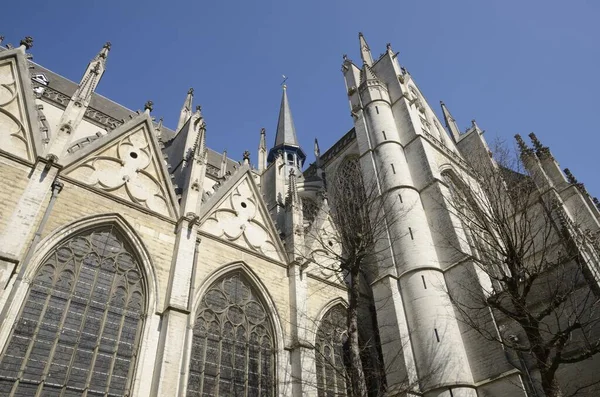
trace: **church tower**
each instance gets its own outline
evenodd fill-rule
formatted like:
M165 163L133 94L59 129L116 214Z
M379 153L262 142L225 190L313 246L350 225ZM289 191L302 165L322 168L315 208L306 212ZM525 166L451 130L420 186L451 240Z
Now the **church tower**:
M420 384L419 396L476 396L474 383L457 320L453 314L452 305L445 291L447 287L442 262L437 254L428 206L430 202L426 187L431 181L434 168L428 141L434 140L447 147L454 146L447 135L431 133L440 124L427 106L407 71L401 67L389 44L386 51L378 60L374 61L364 36L359 34L362 65L357 66L345 56L342 68L358 143L361 167L365 180L377 179L381 197L386 196L391 206L389 213L401 214L401 221L389 223L389 254L379 263L377 278L371 283L376 310L389 391L407 380L412 384Z

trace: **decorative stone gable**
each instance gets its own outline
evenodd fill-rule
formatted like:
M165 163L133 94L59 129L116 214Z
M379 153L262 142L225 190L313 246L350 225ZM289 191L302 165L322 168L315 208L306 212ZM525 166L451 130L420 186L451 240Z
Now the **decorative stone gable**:
M0 148L13 154L25 159L32 160L33 155L26 112L24 93L19 77L16 57L0 59Z
M201 227L202 231L224 239L276 260L283 261L284 259L278 247L280 243L260 197L256 196L258 192L246 172L244 177L235 185L207 215Z
M120 134L118 130L99 139L86 148L73 154L81 156L80 160L76 161L65 170L64 174L85 184L110 193L123 199L142 206L150 210L166 216L172 216L176 213L169 183L165 176L164 165L152 137L148 122L137 123L132 120L128 125L134 124L129 131ZM128 128L127 124L121 128Z

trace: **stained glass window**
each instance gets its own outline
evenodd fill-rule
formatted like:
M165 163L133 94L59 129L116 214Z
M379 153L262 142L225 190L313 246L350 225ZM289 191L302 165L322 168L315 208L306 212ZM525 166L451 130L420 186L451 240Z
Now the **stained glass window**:
M336 305L326 313L318 329L317 334L315 350L318 396L322 397L347 396L347 386L346 382L347 376L344 361L344 346L347 340L347 329L346 325L347 313L346 308L341 305Z
M8 396L82 396L87 390L87 396L129 396L145 310L145 296L140 268L129 246L113 227L108 226L79 234L60 244L47 258L34 277L22 308L0 359L0 390Z
M193 331L193 342L190 362L187 397L208 396L270 396L275 396L274 376L275 350L273 334L268 312L249 283L245 279L240 272L225 277L210 287L201 302Z

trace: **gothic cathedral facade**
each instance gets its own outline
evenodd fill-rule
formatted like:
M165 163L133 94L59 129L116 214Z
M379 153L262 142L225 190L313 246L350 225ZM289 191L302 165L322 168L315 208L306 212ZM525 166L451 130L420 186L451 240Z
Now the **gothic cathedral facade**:
M343 341L346 333L347 287L339 273L320 265L311 232L336 229L325 217L314 215L327 209L326 177L345 167L355 167L377 177L383 189L397 191L410 235L395 229L394 248L402 260L388 266L369 285L373 303L361 315L372 316L370 333L378 335L374 358L384 370L374 389L386 389L386 395L443 396L527 396L529 391L524 374L515 368L501 347L485 342L458 320L445 291L460 274L460 266L432 228L433 218L447 216L431 209L447 195L444 172L464 173L470 155L490 151L477 124L462 133L443 104L445 129L390 47L375 61L364 38L360 35L362 67L345 58L342 66L354 127L322 155L315 143L316 162L305 168L306 154L298 142L285 86L273 147L268 147L265 132L261 132L256 166L251 166L248 152L239 163L206 147L204 117L199 107L193 108L193 89L188 92L175 131L151 118L152 102L136 113L94 92L104 73L111 43L107 43L91 61L78 84L30 61L31 38L24 39L19 47L0 46L0 340L0 396L345 396ZM600 211L589 203L590 228L600 229ZM560 170L548 172L555 185L570 186ZM442 280L443 288L422 288L426 281ZM443 370L430 371L432 361L444 361ZM588 203L581 193L565 189L566 193ZM600 364L596 358L585 365L592 368Z

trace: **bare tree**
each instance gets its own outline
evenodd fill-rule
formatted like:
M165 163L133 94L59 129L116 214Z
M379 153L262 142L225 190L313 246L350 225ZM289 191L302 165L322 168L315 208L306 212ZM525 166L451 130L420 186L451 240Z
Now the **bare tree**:
M372 305L368 282L376 276L377 268L391 252L389 248L391 243L388 228L394 223L400 220L402 214L390 212L386 196L381 194L376 179L364 180L357 158L348 161L329 177L325 206L316 214L311 214L305 202L305 217L319 226L306 229L306 245L314 248L306 254L309 260L324 269L336 274L348 286L348 299L349 303L346 313L346 366L336 371L342 371L347 380L347 391L349 396L364 397L369 395L368 385L370 378L384 379L382 363L377 361L379 356L372 353L378 349L377 329L369 340L361 339L359 331L363 322L374 320L367 315L369 305Z
M575 214L565 212L559 195L536 170L539 163L535 153L517 137L521 151L520 156L502 144L496 144L493 161L489 157L472 159L472 169L462 175L447 173L444 178L451 194L445 206L450 209L454 219L453 236L462 236L460 243L453 243L454 247L475 269L460 287L450 291L451 298L463 321L487 339L501 344L504 349L524 358L521 362L532 367L539 377L537 381L547 397L564 396L556 376L559 367L578 363L600 352L600 306L597 281L592 271L598 265L598 244L578 224ZM490 326L488 319L491 310L498 327Z

